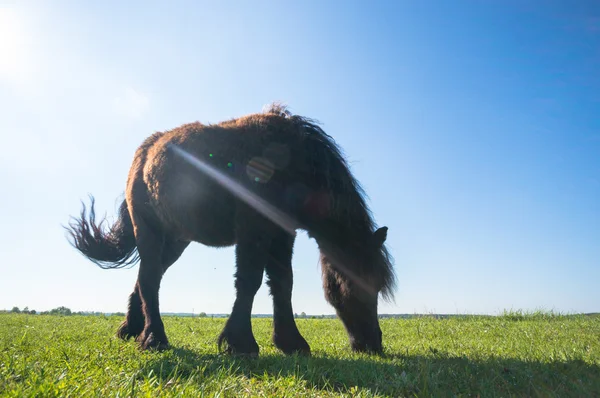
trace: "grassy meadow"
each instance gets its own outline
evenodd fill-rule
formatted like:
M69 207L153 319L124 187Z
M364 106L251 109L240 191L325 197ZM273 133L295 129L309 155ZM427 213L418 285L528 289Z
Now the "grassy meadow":
M298 327L312 347L313 357L285 357L270 342L272 319L253 319L253 328L261 350L259 359L231 357L217 353L216 341L225 319L164 317L166 328L173 349L163 352L140 352L134 343L120 341L114 335L121 318L116 316L68 316L0 314L0 396L21 397L137 396L142 397L171 396L211 397L268 396L334 396L357 397L390 396L424 397L431 396L487 396L600 397L600 316L566 316L547 314L524 315L514 313L496 317L464 317L437 319L428 316L409 319L382 319L386 356L379 357L351 353L343 326L336 319L297 319Z

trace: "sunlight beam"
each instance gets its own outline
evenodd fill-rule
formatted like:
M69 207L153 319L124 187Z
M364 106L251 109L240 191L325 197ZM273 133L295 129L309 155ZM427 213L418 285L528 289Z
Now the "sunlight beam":
M168 148L172 150L196 168L212 178L228 191L270 220L292 235L296 236L296 229L300 227L298 222L239 183L217 169L209 165L175 145L169 143Z

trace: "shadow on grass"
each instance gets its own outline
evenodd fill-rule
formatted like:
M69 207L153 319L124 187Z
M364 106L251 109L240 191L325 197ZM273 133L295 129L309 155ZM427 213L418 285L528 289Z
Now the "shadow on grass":
M557 396L600 396L600 367L578 360L547 363L503 358L478 360L461 357L448 357L432 351L432 356L388 355L380 357L357 356L353 358L338 358L316 353L311 357L304 357L276 355L262 355L257 358L234 357L214 354L201 354L185 348L173 348L166 356L150 358L141 373L151 372L165 381L175 376L184 381L193 379L198 382L219 374L263 378L267 376L275 378L290 377L305 382L308 388L338 392L351 392L353 387L368 389L373 393L388 395L410 395L429 396L464 395L473 396L480 395Z

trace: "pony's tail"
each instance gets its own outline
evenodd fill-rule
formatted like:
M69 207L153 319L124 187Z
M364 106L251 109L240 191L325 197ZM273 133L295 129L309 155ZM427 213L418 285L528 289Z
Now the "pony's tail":
M79 251L90 260L102 268L107 269L121 268L126 266L135 264L139 259L137 252L133 226L125 200L120 206L117 221L107 230L103 229L104 219L97 223L94 207L95 199L90 195L91 203L88 217L85 204L82 203L83 207L79 218L74 218L66 228L70 236L70 243Z

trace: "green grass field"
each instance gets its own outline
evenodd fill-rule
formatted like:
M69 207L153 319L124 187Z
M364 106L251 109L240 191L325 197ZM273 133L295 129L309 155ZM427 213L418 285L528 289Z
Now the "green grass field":
M227 397L250 396L500 396L589 397L600 396L600 316L562 316L543 314L524 316L515 314L499 317L465 317L446 319L427 317L403 320L391 319L382 320L386 357L351 354L343 327L337 319L298 319L298 326L313 349L313 357L285 357L276 350L270 341L272 319L253 319L254 331L261 350L259 359L235 358L217 354L216 341L225 319L165 317L165 322L172 349L162 353L138 351L134 343L120 341L113 335L122 318L97 316L49 316L14 314L0 314L0 395L13 397L84 396L212 396Z

